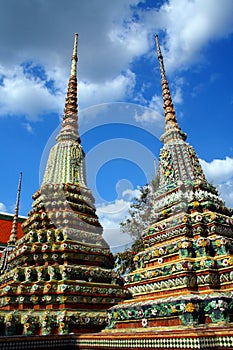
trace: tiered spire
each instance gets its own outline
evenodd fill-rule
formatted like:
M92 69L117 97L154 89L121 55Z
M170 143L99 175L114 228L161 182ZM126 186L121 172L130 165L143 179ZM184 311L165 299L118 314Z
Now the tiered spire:
M57 138L57 142L67 140L80 141L78 133L78 115L77 92L77 65L78 57L77 53L78 39L78 35L79 34L75 33L73 52L71 62L70 78L69 79L67 94L65 105L61 130Z
M166 75L163 61L163 57L161 51L158 38L158 35L156 35L155 38L157 50L157 53L160 66L160 70L162 85L162 93L164 105L163 104L164 109L165 119L165 133L161 136L161 141L165 143L169 142L172 139L181 139L186 140L186 134L182 131L181 130L179 125L178 125L172 100Z
M64 111L62 122L61 129L57 137L57 144L51 150L44 176L43 184L55 184L70 183L75 184L79 183L81 185L86 186L85 154L80 144L80 139L78 131L78 115L77 92L77 65L78 57L77 53L78 39L78 35L76 32L75 36L71 64L71 68Z
M18 216L19 208L20 196L21 190L22 176L22 172L20 172L18 187L17 194L15 209L13 220L12 228L10 236L7 244L9 245L7 246L15 246L15 244L17 240L17 228Z
M155 36L158 59L160 66L161 82L162 88L163 104L165 119L165 126L164 133L161 137L161 141L165 144L160 153L160 170L159 177L161 181L160 185L164 185L179 181L182 182L199 178L204 180L204 175L198 159L192 147L185 142L187 136L181 129L177 121L169 87L164 67L163 58L159 44L158 35Z

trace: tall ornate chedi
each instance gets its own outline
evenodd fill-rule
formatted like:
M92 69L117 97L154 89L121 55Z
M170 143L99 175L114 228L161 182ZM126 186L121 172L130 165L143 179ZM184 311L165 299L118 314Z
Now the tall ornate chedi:
M227 208L218 193L215 187L206 180L195 151L186 141L186 135L178 125L164 68L163 60L157 36L156 37L157 50L161 73L165 120L165 129L161 139L164 144L160 152L158 173L159 183L155 196L150 226L143 233L143 238L145 250L135 256L135 270L126 276L126 285L132 294L132 299L118 304L109 310L109 333L114 332L114 337L121 332L129 332L133 329L144 333L144 344L141 336L136 337L138 344L152 345L158 348L202 348L195 338L194 330L204 330L201 335L203 339L213 336L207 331L215 330L214 336L217 337L217 330L223 333L233 320L233 227L232 210ZM209 343L206 339L206 347L215 348L214 344L222 348L224 342L218 338L216 343ZM150 339L148 335L150 331L156 332L157 338ZM233 337L226 345L226 347L233 346ZM132 340L129 345L136 348L136 340ZM118 347L121 347L123 340L118 339ZM171 330L180 334L174 336Z
M51 149L41 187L34 195L32 209L23 227L25 233L24 237L17 241L12 237L15 248L8 257L9 272L2 274L0 278L0 331L1 335L60 334L97 331L104 327L106 316L105 310L125 298L128 292L123 287L122 279L113 271L114 262L109 247L102 237L103 231L96 214L93 197L86 184L85 167L85 157L78 132L77 93L77 45L78 35L75 34L70 76L62 124L55 146Z

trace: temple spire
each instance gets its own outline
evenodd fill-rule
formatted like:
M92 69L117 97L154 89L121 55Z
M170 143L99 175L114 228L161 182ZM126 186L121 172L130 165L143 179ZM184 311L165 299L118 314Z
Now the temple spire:
M71 62L71 66L70 77L73 76L77 77L77 63L78 59L77 54L78 36L78 33L75 33L74 42L73 52Z
M78 33L75 33L73 51L72 55L71 64L70 76L68 86L66 99L63 117L62 126L61 130L57 138L57 141L64 141L68 140L77 141L81 142L78 133L78 115L77 92L77 64L78 58L77 54L78 38Z
M43 185L48 184L78 183L86 186L85 158L85 154L82 148L80 137L78 131L78 114L77 91L77 65L78 57L77 53L78 39L78 34L75 32L73 49L72 53L70 74L64 111L60 131L56 138L57 142L52 149L51 149L43 179Z
M158 35L155 35L155 38L157 50L157 54L160 66L160 72L162 81L165 80L167 80L166 76L165 71L163 60L163 57L161 51L159 42L158 37Z
M177 139L181 139L186 140L186 135L180 128L177 121L170 92L168 82L166 76L163 60L163 58L160 47L158 37L158 35L155 35L155 38L157 50L157 54L160 66L160 70L162 87L163 103L164 101L163 108L164 106L165 124L165 131L161 138L161 142L167 143L171 140Z
M20 196L21 190L22 176L22 172L20 172L18 187L17 194L15 209L13 220L12 228L10 236L7 244L10 246L15 245L15 244L17 240L17 228L18 216L19 208Z

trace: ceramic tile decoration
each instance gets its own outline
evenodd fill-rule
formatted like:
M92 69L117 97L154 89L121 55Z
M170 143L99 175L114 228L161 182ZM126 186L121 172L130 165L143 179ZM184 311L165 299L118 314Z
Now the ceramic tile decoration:
M15 235L11 236L9 246L15 247L8 252L8 260L0 279L0 334L0 348L3 343L5 349L39 349L48 347L52 349L196 349L233 349L233 228L232 209L226 207L216 188L207 181L195 151L186 141L186 135L181 129L177 121L165 72L162 54L157 35L156 44L162 82L165 122L165 129L161 139L163 146L160 152L158 174L158 188L155 193L150 226L142 233L145 249L134 256L135 270L125 276L125 285L113 268L113 259L108 246L102 237L102 228L95 213L94 200L85 180L85 159L77 129L77 81L76 74L77 52L77 34L75 37L70 78L62 126L55 145L51 150L41 188L33 197L34 202L28 218L23 225L25 235L17 241Z

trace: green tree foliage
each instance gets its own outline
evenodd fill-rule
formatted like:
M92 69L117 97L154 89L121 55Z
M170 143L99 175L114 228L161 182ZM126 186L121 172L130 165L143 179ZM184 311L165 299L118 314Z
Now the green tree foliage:
M134 262L134 257L138 252L144 250L142 238L137 238L133 243L131 247L126 249L124 252L119 252L114 255L115 259L115 267L116 271L122 275L124 275L128 273L133 271L135 269Z
M130 235L134 239L140 239L142 234L143 230L147 228L149 224L150 220L151 209L152 203L152 186L148 184L140 188L140 194L134 201L130 206L129 212L129 216L122 222L120 224L121 231Z
M140 188L140 195L134 201L130 206L129 212L129 216L122 222L120 224L121 231L128 234L132 237L134 241L131 247L126 249L124 252L120 252L115 254L115 267L118 272L123 275L130 272L134 270L134 263L133 259L136 254L144 249L142 237L142 232L149 226L150 222L151 213L153 204L153 194L156 189L158 185L158 178L156 177L151 184L148 184Z

